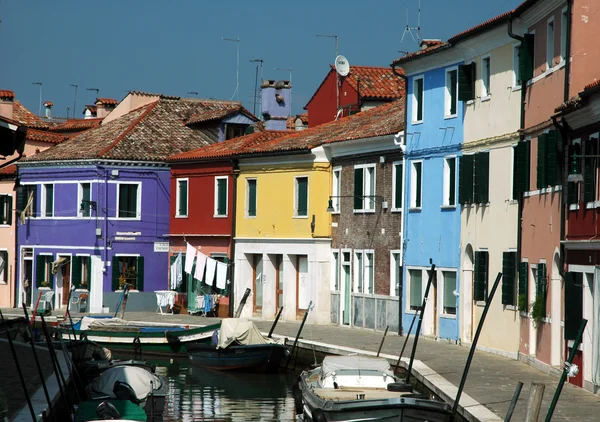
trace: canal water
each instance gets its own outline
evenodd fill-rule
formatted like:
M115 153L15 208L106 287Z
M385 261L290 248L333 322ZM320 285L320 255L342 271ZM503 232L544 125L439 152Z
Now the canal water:
M292 386L298 375L291 372L274 374L248 374L212 371L191 365L186 358L177 361L161 360L151 360L156 366L156 373L163 376L167 381L167 395L163 418L163 422L194 421L296 421L292 393Z

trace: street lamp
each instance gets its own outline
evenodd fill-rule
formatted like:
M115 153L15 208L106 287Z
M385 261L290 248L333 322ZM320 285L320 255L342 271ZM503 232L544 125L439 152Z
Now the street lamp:
M40 92L39 99L39 108L38 115L41 116L42 102L42 83L40 82L34 82L31 84L36 85L40 86L39 87L39 94Z
M289 113L288 117L292 115L292 109L291 111L292 103L292 68L290 67L288 68L274 68L274 70L278 70L289 71L290 75L289 81L290 85L290 102Z
M232 100L234 96L236 97L236 101L239 101L239 47L240 39L238 38L235 39L231 38L222 38L222 40L232 42L236 42L237 44L237 52L236 57L237 59L236 64L237 62L236 75L236 88L233 94L231 98Z

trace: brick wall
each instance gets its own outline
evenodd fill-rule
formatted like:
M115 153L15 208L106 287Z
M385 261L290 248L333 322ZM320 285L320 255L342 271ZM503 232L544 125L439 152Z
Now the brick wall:
M374 250L374 294L390 295L390 249L401 249L401 240L400 236L402 212L392 212L393 161L401 160L402 156L398 149L388 151L380 152L367 155L351 156L340 158L335 158L332 163L334 167L342 166L340 195L354 196L354 166L362 164L375 164L375 194L381 196L388 204L388 209L382 209L381 204L376 202L375 213L353 213L353 197L340 198L340 213L332 216L333 224L337 223L338 227L332 227L332 249L367 249ZM354 280L354 261L350 269L352 272L351 279ZM385 157L385 164L380 163L380 156Z

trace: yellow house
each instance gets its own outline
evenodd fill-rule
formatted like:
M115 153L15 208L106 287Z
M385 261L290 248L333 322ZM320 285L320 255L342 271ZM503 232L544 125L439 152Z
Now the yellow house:
M283 306L282 319L287 320L301 319L312 300L314 307L309 314L310 321L318 323L328 323L330 318L329 286L331 246L330 227L330 214L326 211L331 187L331 166L321 147L310 150L304 150L284 156L267 154L256 158L240 159L236 187L235 270L235 297L241 297L246 288L250 288L253 293L247 304L243 314L270 319L274 318L279 308Z

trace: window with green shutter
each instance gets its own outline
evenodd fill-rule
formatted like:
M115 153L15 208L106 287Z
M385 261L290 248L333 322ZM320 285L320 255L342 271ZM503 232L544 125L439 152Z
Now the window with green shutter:
M411 193L411 208L421 208L422 206L422 162L413 162L412 165Z
M119 261L119 257L115 256L112 259L112 264L111 262L112 270L112 291L116 291L121 289L120 282L120 274Z
M474 202L480 204L485 204L489 202L489 152L484 152L475 154L474 161Z
M536 293L536 300L541 300L542 307L541 312L542 315L546 315L546 306L547 286L547 282L546 263L539 263L537 267Z
M307 208L308 204L308 177L296 177L296 205L297 207L296 212L296 216L308 216L308 210Z
M454 293L456 289L456 272L452 271L443 271L442 273L444 286L443 289L444 294L443 299L443 314L456 315L456 297Z
M528 287L529 267L527 262L520 262L519 265L519 274L518 305L519 311L524 312L528 312L529 306L528 291Z
M476 69L474 61L473 63L458 66L458 101L467 101L475 99L475 87L476 75L475 71Z
M227 177L216 177L216 193L215 198L216 202L215 207L215 216L227 216Z
M577 204L579 200L579 190L580 188L579 183L573 182L568 182L567 185L567 200L569 205L573 204Z
M488 251L475 251L474 278L474 301L483 301L487 300L488 286Z
M189 183L187 179L177 179L177 217L184 217L188 216L188 183Z
M446 70L446 80L445 113L445 117L455 116L457 113L457 71L456 69Z
M537 139L537 149L538 147L537 156L537 176L536 187L539 189L543 189L547 187L547 170L546 166L547 142L547 136L545 133L539 135Z
M413 91L414 101L412 121L415 122L421 122L423 119L423 108L424 86L424 80L422 77L413 79Z
M118 218L137 218L139 210L138 197L138 192L139 186L136 182L135 184L129 183L120 183L118 186L119 191L118 210Z
M354 210L358 210L362 209L363 205L364 189L364 168L355 168L354 171Z
M533 78L534 62L534 50L535 38L534 34L525 34L523 42L519 51L519 75L522 81L527 81Z
M142 256L138 256L136 260L136 283L135 288L140 291L144 291L144 257Z
M597 141L592 139L585 142L585 152L584 165L584 202L592 202L596 200L596 179L598 171L597 170L597 158L591 156L597 154Z
M562 142L562 140L559 132L555 130L551 130L547 133L546 140L546 169L547 173L546 178L546 183L551 186L562 184L561 166L560 165L557 150L558 144Z
M469 204L473 202L473 184L474 178L473 169L474 155L464 155L460 157L459 164L459 200L460 204Z
M17 215L20 216L21 212L26 211L26 216L31 217L37 217L37 185L23 185L18 189L17 200ZM26 207L30 203L29 209Z
M530 141L521 141L514 147L513 182L513 199L518 199L522 193L529 191L530 185Z
M515 279L516 277L517 252L503 252L502 273L502 305L515 305L516 287Z
M36 258L36 271L35 275L36 283L36 287L39 288L44 286L45 282L47 282L46 277L46 256L38 255Z
M575 340L583 317L583 273L566 272L565 275L565 297L564 310L565 314L564 327L564 336L565 340Z
M409 270L410 282L410 301L409 305L411 310L418 310L422 305L422 270Z
M251 217L256 217L257 191L257 179L247 179L247 192L248 196L247 203L247 215Z
M43 184L44 200L44 217L53 217L54 213L54 184Z
M91 203L90 205L91 197L91 183L79 183L79 191L81 196L80 199L80 203L78 204L79 214L82 217L90 217L91 213Z
M394 165L394 204L393 209L402 209L402 205L403 175L403 163L398 163Z
M77 256L73 256L71 260L71 267L72 271L71 278L71 283L76 289L80 288L82 279L81 257Z

